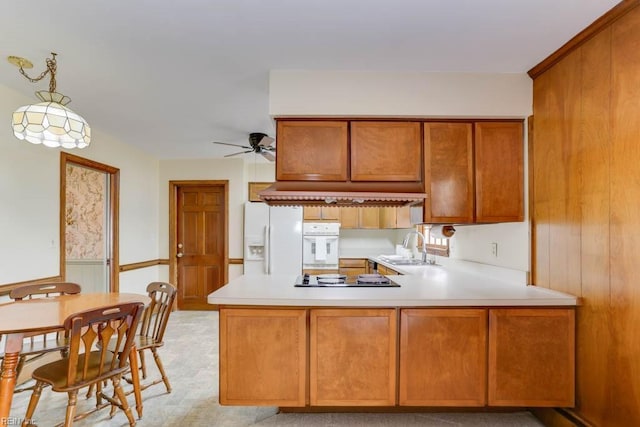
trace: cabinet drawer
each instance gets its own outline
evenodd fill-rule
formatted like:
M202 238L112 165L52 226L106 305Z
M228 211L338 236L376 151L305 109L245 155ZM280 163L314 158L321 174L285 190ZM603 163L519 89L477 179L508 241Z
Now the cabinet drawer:
M339 267L365 268L366 266L366 259L354 258L341 258L339 261Z

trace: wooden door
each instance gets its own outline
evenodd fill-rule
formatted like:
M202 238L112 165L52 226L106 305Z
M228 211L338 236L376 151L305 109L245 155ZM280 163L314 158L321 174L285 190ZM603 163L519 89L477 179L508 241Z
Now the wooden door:
M425 186L429 197L425 200L424 221L430 223L472 223L474 218L473 153L472 128L471 123L444 123L434 122L424 124L425 160Z
M207 295L227 283L228 256L227 229L227 183L226 181L216 184L186 184L177 186L176 201L176 227L175 256L177 267L178 309L204 310L216 308L207 303Z

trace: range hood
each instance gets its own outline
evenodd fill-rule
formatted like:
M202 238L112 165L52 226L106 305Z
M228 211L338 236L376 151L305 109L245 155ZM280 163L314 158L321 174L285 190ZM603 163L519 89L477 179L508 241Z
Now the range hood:
M279 181L258 193L259 198L268 204L274 206L345 206L364 207L387 206L391 207L416 205L424 203L427 196L421 183L375 182L358 183L350 182L323 182Z

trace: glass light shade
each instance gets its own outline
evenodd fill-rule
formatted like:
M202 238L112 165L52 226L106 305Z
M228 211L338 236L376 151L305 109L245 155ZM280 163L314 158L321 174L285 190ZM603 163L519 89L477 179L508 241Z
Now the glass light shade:
M85 119L63 105L51 99L41 103L20 107L13 114L12 126L15 136L21 140L25 140L34 144L43 144L48 147L62 147L67 149L87 147L90 143L91 135L89 126ZM61 98L53 98L64 102L65 97ZM54 92L50 95L60 95Z

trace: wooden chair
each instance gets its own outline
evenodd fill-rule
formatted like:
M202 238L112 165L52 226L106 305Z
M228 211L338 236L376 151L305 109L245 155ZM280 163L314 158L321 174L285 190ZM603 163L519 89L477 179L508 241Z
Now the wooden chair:
M173 285L163 282L152 282L147 286L146 290L151 301L145 310L142 318L139 331L135 339L136 348L138 352L143 379L147 379L147 373L144 353L149 350L152 354L157 367L161 375L161 378L140 386L141 390L164 381L167 393L171 393L171 386L165 371L160 357L157 350L164 345L163 338L177 293L176 289Z
M129 369L128 360L144 305L140 303L126 303L77 313L70 316L65 320L64 327L69 337L69 353L67 357L37 368L32 375L36 382L27 410L23 427L28 426L27 421L32 418L43 389L47 385L51 385L53 392L68 392L68 401L64 426L71 426L75 419L83 418L97 409L76 416L76 403L79 389L96 384L100 385L103 381L111 380L114 388L114 398L102 396L112 404L123 410L131 427L136 424L120 382L123 373ZM97 345L107 342L111 345Z
M35 297L47 297L71 294L79 294L81 291L81 287L79 284L68 282L55 282L51 283L29 284L12 289L9 294L10 298L17 301L25 299L32 299Z
M26 364L36 363L48 353L55 351L61 351L64 356L67 346L67 341L61 331L56 331L49 333L36 333L25 336L20 356L18 363L16 376L19 376ZM30 299L72 294L79 294L81 291L81 286L75 283L65 282L55 282L51 283L29 284L12 289L9 295L11 299L18 301L25 299ZM31 386L26 388L16 388L13 392L20 392L33 389ZM0 361L4 355L0 353Z
M140 322L140 327L134 341L138 354L139 364L143 380L147 379L147 372L145 358L145 352L150 351L153 355L154 360L162 378L142 384L135 384L131 378L124 378L128 383L133 385L134 389L127 392L127 394L135 393L137 386L140 392L156 384L163 382L169 394L172 390L157 349L163 346L163 338L178 290L173 285L163 282L151 282L146 289L151 300L149 305L145 309ZM90 398L95 388L91 385L85 397ZM96 396L100 399L100 384L97 384L98 392ZM142 417L141 408L138 408L139 416ZM96 405L100 405L99 399Z

